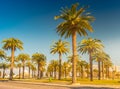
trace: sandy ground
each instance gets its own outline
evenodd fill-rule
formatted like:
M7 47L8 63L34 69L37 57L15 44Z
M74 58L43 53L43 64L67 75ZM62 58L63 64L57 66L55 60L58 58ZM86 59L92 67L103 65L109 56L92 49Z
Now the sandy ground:
M107 86L93 85L75 85L77 86L73 85L63 85L57 84L43 83L28 83L22 82L16 81L18 82L10 81L0 81L0 89L120 89L120 87L116 86Z

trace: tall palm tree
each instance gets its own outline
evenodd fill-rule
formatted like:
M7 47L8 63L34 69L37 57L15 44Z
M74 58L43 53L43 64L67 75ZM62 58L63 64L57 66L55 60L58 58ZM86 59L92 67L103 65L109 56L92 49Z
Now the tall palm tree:
M18 63L17 66L19 69L19 80L21 75L21 70L22 64L20 63Z
M9 39L5 39L2 41L3 45L3 49L7 50L11 50L11 60L10 73L10 78L8 79L12 80L13 78L13 74L14 60L14 53L16 50L17 49L23 50L21 49L23 49L23 45L22 41L18 40L20 39L12 38L7 38Z
M98 63L98 80L101 80L101 66L102 68L101 64L103 60L104 62L105 54L106 56L105 52L101 51L102 52L97 52L93 54L93 59L95 59Z
M50 62L47 68L47 75L50 77L53 77L54 69L54 67ZM49 74L50 75L48 75L48 74Z
M36 77L35 76L36 67L33 63L31 66L32 74L32 78Z
M85 30L91 31L89 32L93 32L93 30L90 24L90 23L94 21L94 17L89 15L89 14L85 12L87 8L85 7L81 7L83 8L77 9L77 8L79 4L77 3L75 4L74 4L70 7L72 8L62 8L61 10L61 14L59 16L55 16L55 19L63 19L63 23L62 21L57 27L57 34L58 32L60 36L65 36L65 38L67 38L71 36L72 36L72 46L73 58L72 62L73 60L72 65L72 83L76 83L76 56L78 55L77 52L77 48L76 50L77 45L76 42L77 38L77 34L79 34L81 37L82 35L85 36L87 35L87 31Z
M38 77L38 79L41 78L41 73L40 68L43 66L41 64L44 62L46 62L46 56L44 54L36 53L32 55L32 60L36 62L38 66L37 70L38 69L37 79Z
M104 66L106 69L106 78L109 78L109 69L112 65L112 61L110 59L106 59L104 62Z
M85 77L84 76L84 69L87 63L87 62L83 60L79 60L77 63L77 67L81 70L79 70L81 78Z
M29 76L28 76L30 79L30 72L32 64L30 61L27 61L26 65L28 68L29 72Z
M53 68L54 72L54 79L56 79L56 75L58 67L58 61L56 60L52 60L51 59L50 64L52 64L52 65L54 69Z
M23 71L22 74L23 72L22 77L24 80L24 74L25 66L25 62L28 60L30 60L30 58L28 54L27 54L22 53L18 55L16 59L22 62Z
M51 48L51 52L50 53L54 54L58 53L59 55L59 81L61 78L61 73L62 67L61 69L62 58L62 54L67 54L69 52L69 48L68 47L69 43L61 40L59 40L59 41L54 43Z
M78 51L81 52L83 53L81 54L88 53L89 55L90 69L90 80L93 81L93 74L92 69L93 71L92 64L93 58L92 57L93 53L95 53L102 50L103 48L103 46L100 40L89 38L88 39L84 39L79 43L78 47Z
M3 77L2 78L6 77L5 76L5 71L7 67L8 69L9 65L6 63L0 63L0 68L4 69L3 70Z
M86 62L85 69L87 71L85 71L87 74L87 78L89 78L89 71L90 67L89 63Z
M63 62L62 69L63 67L63 73L66 80L67 75L70 71L70 67L69 69L70 65L68 62Z

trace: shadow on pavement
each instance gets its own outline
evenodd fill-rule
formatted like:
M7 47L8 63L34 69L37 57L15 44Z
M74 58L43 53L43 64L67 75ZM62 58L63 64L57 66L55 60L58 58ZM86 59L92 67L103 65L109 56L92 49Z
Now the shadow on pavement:
M102 87L88 87L84 86L86 87L70 87L70 89L116 89L118 88L114 88Z
M0 80L0 82L8 82L8 80Z

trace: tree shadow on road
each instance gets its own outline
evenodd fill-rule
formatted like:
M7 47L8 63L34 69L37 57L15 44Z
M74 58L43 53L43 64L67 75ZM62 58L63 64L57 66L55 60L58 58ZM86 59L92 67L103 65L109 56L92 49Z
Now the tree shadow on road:
M115 88L103 87L90 87L92 86L88 87L90 86L86 86L84 87L70 87L70 89L117 89L119 88Z
M8 80L0 80L0 82L8 82Z

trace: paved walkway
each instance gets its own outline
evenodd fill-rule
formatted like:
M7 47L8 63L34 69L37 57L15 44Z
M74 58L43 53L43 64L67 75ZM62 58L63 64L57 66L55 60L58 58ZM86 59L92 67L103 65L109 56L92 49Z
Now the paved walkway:
M116 86L107 86L93 85L75 85L77 86L73 85L62 85L58 84L46 83L36 83L34 82L30 83L32 82L27 82L13 81L0 81L0 89L120 89L120 87Z

